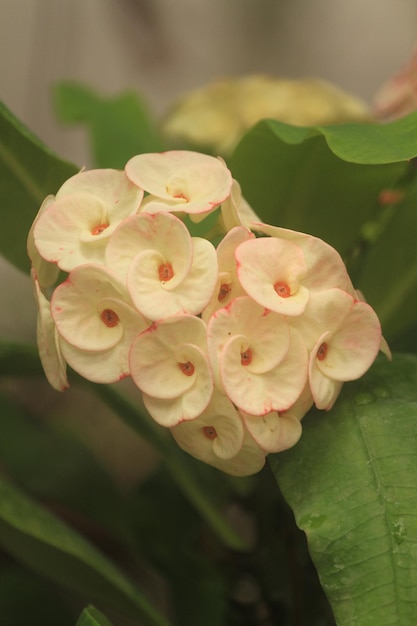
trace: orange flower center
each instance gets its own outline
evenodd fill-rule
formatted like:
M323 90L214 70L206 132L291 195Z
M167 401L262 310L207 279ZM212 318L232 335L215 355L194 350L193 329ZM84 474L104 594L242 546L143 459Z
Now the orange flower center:
M322 343L319 347L317 353L317 359L321 361L325 359L326 356L328 351L328 347L327 343Z
M222 284L221 284L218 295L218 301L220 302L224 300L231 291L231 286L225 283L224 283Z
M291 291L289 285L283 281L279 281L274 284L274 288L279 297L286 298L291 296Z
M245 366L249 365L252 361L252 353L251 349L248 349L241 353L241 363L244 367Z
M190 362L189 361L185 363L178 363L179 367L183 373L187 376L192 376L194 373L195 369L194 365Z
M105 223L101 223L103 224L96 225L91 231L92 236L93 235L97 235L101 234L104 230L108 228L109 224Z
M214 440L217 436L217 433L215 428L211 426L205 426L207 427L203 427L203 430L204 436L210 440Z
M172 279L174 275L174 272L171 263L167 262L168 263L162 264L160 265L158 269L159 277L160 281L164 283Z
M101 314L101 318L105 325L110 328L114 327L118 324L119 320L119 315L118 317L117 313L110 309L104 309Z

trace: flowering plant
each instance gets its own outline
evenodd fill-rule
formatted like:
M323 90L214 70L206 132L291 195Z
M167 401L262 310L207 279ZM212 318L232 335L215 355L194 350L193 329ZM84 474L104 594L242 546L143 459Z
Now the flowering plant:
M108 169L81 171L62 184L55 197L47 196L30 232L28 247L32 262L32 275L38 300L38 343L45 372L52 386L61 391L67 387L66 365L93 382L112 383L131 375L153 420L169 429L181 447L199 459L235 475L249 475L262 469L266 454L287 449L299 441L302 417L312 405L329 411L337 399L344 381L360 378L372 364L383 342L378 317L353 288L343 261L335 249L313 236L261 223L241 195L239 185L223 161L190 150L134 155L122 171ZM199 222L220 208L219 232L226 223L229 228L216 249L206 238L192 237L180 216ZM45 293L58 268L68 273L54 290L49 303Z
M95 166L81 169L55 157L4 108L1 112L3 185L0 189L8 227L0 232L0 252L20 269L30 274L37 307L36 347L4 339L0 356L4 376L33 376L40 386L43 373L61 398L77 398L77 413L89 393L100 418L110 408L129 429L128 444L137 433L159 456L147 476L130 488L88 450L49 421L40 424L10 391L2 398L1 455L0 544L13 559L63 588L69 587L89 604L76 624L140 623L214 626L243 623L243 614L260 623L317 623L345 625L412 623L415 617L416 480L417 279L415 249L417 187L413 159L416 155L416 114L384 125L369 123L300 127L266 119L247 132L227 161L189 146L171 146L139 107L130 118L113 106L109 120L100 113L100 142L95 134L98 120L86 122L91 132ZM62 85L57 108L69 120L66 98L86 91L76 85ZM165 578L162 601L146 582L145 569ZM74 623L74 605L69 610L57 601L57 623ZM119 127L119 144L110 152L104 138L110 125ZM300 592L299 572L310 591ZM117 431L112 431L110 449L117 444ZM320 575L321 593L309 553ZM293 598L302 594L302 609ZM274 488L273 475L284 497Z

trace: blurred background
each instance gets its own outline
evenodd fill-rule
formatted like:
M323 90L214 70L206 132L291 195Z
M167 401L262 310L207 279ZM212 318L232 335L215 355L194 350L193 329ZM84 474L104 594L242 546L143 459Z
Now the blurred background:
M379 86L409 57L417 39L417 3L412 0L227 0L20 0L3 0L0 4L0 97L8 107L61 156L83 165L89 159L82 131L61 129L55 120L51 102L51 87L55 81L65 78L83 82L105 94L115 94L127 87L142 92L156 113L163 113L176 97L220 77L259 73L290 77L314 76L324 78L369 102Z

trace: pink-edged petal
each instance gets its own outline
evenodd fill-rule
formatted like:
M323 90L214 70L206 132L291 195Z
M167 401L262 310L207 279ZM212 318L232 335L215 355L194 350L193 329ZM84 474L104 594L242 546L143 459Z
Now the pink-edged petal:
M255 416L242 413L242 417L249 432L259 446L268 453L276 453L290 448L296 444L301 436L302 430L300 421L294 416L288 413L281 416L276 412L272 412L262 416Z
M196 458L234 476L245 476L253 474L261 470L265 462L265 454L244 429L240 416L226 397L216 391L213 399L203 414L191 421L181 423L171 429L172 434L180 447Z
M51 386L58 391L63 391L69 387L66 371L66 362L62 354L60 340L56 330L56 327L51 315L49 302L42 292L35 273L32 269L32 276L34 287L35 296L38 306L38 311L36 333L40 359L47 379Z
M227 395L238 408L246 413L254 415L264 415L272 411L286 411L297 399L306 385L308 361L306 348L299 334L291 328L291 339L288 352L281 362L270 370L259 374L250 370L250 366L242 365L239 338L233 337L225 346L221 354L220 369L222 384Z
M256 231L277 238L291 241L297 245L302 249L305 261L308 269L308 273L303 283L310 291L317 290L327 289L335 287L348 291L351 284L344 262L338 252L331 246L319 238L300 232L292 230L261 223L252 223L251 228Z
M229 194L232 184L231 173L221 161L210 156L190 151L172 151L168 152L137 155L128 161L125 170L128 177L137 185L153 196L152 200L147 200L143 209L151 213L175 210L192 214L205 213L211 210L223 202Z
M107 222L105 206L98 201L93 196L80 194L57 199L49 205L35 225L34 230L34 236L35 244L42 257L50 262L57 263L62 270L69 271L78 265L88 262L104 262L104 251L106 239L100 238L94 240L91 234L95 226ZM91 236L91 241L88 245L81 241L83 236Z
M103 350L92 350L80 349L61 338L60 340L63 354L69 365L83 377L93 382L107 384L116 382L130 375L129 362L129 351L134 338L147 327L148 323L137 311L127 304L119 300L108 301L120 317L120 325L123 331L118 342L110 348Z
M301 421L314 404L314 400L311 391L310 386L308 380L305 386L299 397L293 405L285 412L280 413L280 417L284 417L289 414L294 417Z
M56 281L59 274L59 269L55 263L51 263L43 259L35 245L34 236L34 229L39 217L43 214L46 209L56 198L52 195L48 195L43 202L33 223L30 229L27 240L27 252L33 267L36 273L37 280L42 287L51 287Z
M110 271L103 267L92 264L86 264L76 268L71 272L66 281L57 287L52 297L51 311L59 333L67 342L80 349L98 351L109 349L119 342L123 334L123 328L122 317L125 311L124 302L130 303L127 292ZM143 319L138 312L136 314L137 319Z
M249 227L252 222L259 222L259 218L252 208L242 195L240 186L237 180L233 180L230 196L221 204L221 221L223 226L226 231L230 231L234 227L243 225Z
M336 288L313 293L310 296L308 304L303 315L298 316L290 319L290 324L299 331L309 351L313 349L318 339L323 333L328 331L334 333L342 326L354 303L353 297L346 292Z
M240 367L241 354L250 348L252 359L250 369L256 373L261 373L279 364L287 352L289 345L289 329L286 319L261 307L247 296L235 298L228 307L220 309L213 314L208 325L208 346L209 356L217 385L222 389L222 382L220 372L220 365L223 351L227 343L233 341L235 337L240 337L233 346L231 359L236 362L236 368Z
M309 295L307 290L300 282L305 276L307 269L301 248L290 241L273 238L259 238L242 243L236 248L237 273L240 283L247 293L259 304L273 311L286 315L300 315L304 310L307 304Z
M137 212L144 194L126 178L125 173L114 170L92 170L81 172L70 179L60 188L55 199L39 217L35 225L33 233L35 244L42 257L48 261L57 263L59 267L65 271L69 271L78 265L88 262L104 263L104 252L107 240L119 222L129 215Z
M179 419L191 419L203 411L210 399L213 389L213 380L206 353L206 326L200 318L185 315L168 318L155 323L146 331L139 335L133 343L130 353L130 366L132 378L137 386L148 396L157 400L170 401L177 404L177 414L181 412ZM154 418L162 423L166 419L172 419L155 413Z
M314 400L315 406L320 409L330 410L334 404L342 388L343 383L329 378L330 377L324 375L318 366L318 362L316 358L316 354L313 352L310 357L309 372L309 379L311 392ZM325 339L326 335L322 338Z
M219 273L212 297L202 313L203 320L208 320L214 312L220 308L225 307L235 298L246 294L237 277L236 268L235 250L239 244L255 237L246 227L238 226L228 232L219 244L217 248L218 271Z
M318 360L317 365L323 374L334 380L345 381L358 379L367 371L374 361L379 351L381 342L381 328L377 315L370 306L363 302L356 302L344 320L343 325L325 342L327 350L325 358Z
M178 265L181 260L181 252L173 256L170 268L173 274L167 281L161 280L159 268L163 267L167 260L155 251L146 251L140 254L134 259L129 268L127 282L132 299L139 310L150 319L157 320L165 316L176 315L182 313L199 314L208 302L214 290L217 278L217 259L214 247L206 239L192 238L192 263L186 275L183 270L186 261L180 267L180 273L176 272Z
M176 217L170 214L163 214L151 215L144 212L138 215L132 216L124 220L114 232L108 244L106 251L106 261L109 267L123 279L125 278L129 267L135 257L139 254L149 250L158 251L165 263L170 262L173 266L175 261L175 281L181 281L190 270L192 259L192 247L191 238L185 225Z
M119 221L127 216L135 213L139 210L143 196L143 190L140 189L127 178L125 172L113 169L94 169L92 170L83 170L70 178L62 185L57 194L57 198L75 194L86 194L94 196L99 202L106 206L107 210L113 221Z

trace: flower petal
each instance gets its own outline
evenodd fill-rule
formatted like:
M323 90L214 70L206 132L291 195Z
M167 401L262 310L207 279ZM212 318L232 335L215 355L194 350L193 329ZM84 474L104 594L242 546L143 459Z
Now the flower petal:
M244 429L241 418L229 400L221 393L215 392L213 399L205 411L194 420L181 423L171 429L172 434L180 447L194 457L235 476L244 476L256 473L261 470L265 462L265 454Z
M193 419L205 409L213 393L213 380L206 353L206 326L200 318L185 315L167 318L155 323L147 330L139 335L133 343L130 353L130 367L132 377L135 383L149 398L145 399L147 406L155 420L167 426L185 419Z
M273 311L286 315L300 315L304 310L307 304L309 295L307 290L301 282L307 272L307 268L301 248L292 242L287 240L272 238L259 238L244 242L236 248L237 272L238 278L245 291L259 304Z
M62 354L60 341L55 324L52 318L50 308L50 303L41 291L35 272L32 269L32 278L34 285L35 297L38 304L37 326L36 333L40 359L47 379L51 386L58 391L63 391L69 387L66 371L66 362Z
M127 280L128 288L133 301L141 313L150 319L157 320L165 316L170 316L182 313L199 314L208 302L214 289L217 278L217 259L215 250L211 243L204 239L192 238L192 263L187 274L183 271L186 266L186 258L181 264L181 251L177 249L177 254L171 256L172 262L169 266L173 274L167 281L161 280L159 268L164 267L166 260L159 252L148 250L141 253L134 259L129 268Z
M163 214L151 215L144 213L126 218L113 233L106 250L106 262L121 279L125 280L130 264L137 255L147 250L156 251L160 254L160 258L175 265L175 282L180 281L186 276L191 266L192 258L192 247L191 238L187 229L181 220L170 214Z
M322 373L335 380L344 381L355 380L359 378L367 371L374 361L379 351L381 342L381 327L376 314L370 306L363 302L356 302L346 317L343 324L333 336L329 339L326 357L318 362L318 366Z
M125 169L127 176L137 185L153 196L152 200L147 199L144 210L151 213L174 210L194 214L209 212L223 202L230 193L232 182L231 174L223 162L213 157L195 152L178 150L174 151L138 155L129 160Z
M282 451L290 448L298 442L302 432L301 422L294 416L288 413L281 416L276 412L271 412L262 416L255 416L242 413L242 417L249 432L259 446L268 453L273 453Z

